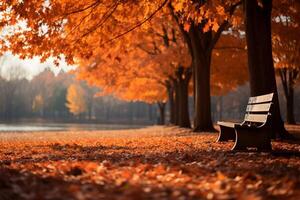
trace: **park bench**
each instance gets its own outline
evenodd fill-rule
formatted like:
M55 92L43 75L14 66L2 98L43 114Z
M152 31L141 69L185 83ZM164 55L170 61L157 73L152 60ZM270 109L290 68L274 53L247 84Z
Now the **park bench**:
M250 97L248 103L243 123L238 123L218 121L217 123L220 127L219 136L217 140L219 142L232 140L236 141L232 149L233 150L247 150L247 148L255 148L260 151L267 151L271 150L271 114L271 110L273 98L274 93L270 93L265 95Z

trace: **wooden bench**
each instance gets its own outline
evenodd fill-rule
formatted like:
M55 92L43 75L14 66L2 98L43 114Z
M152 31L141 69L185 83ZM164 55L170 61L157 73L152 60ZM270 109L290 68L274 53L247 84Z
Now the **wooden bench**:
M248 103L244 120L242 123L225 122L219 121L217 123L220 127L219 136L217 140L219 142L232 140L236 141L232 149L233 150L247 150L247 148L256 148L260 151L267 151L271 150L271 110L273 97L274 93L270 93L265 95L250 97Z

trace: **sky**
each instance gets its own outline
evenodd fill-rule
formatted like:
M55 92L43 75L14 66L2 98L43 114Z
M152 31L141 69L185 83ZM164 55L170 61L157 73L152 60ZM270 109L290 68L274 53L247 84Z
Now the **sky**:
M41 72L46 68L50 68L55 74L59 73L61 70L68 71L75 68L75 66L73 66L67 65L67 63L63 61L61 61L59 66L55 66L53 63L53 59L49 58L46 62L42 63L41 63L39 58L37 57L32 58L34 59L29 59L23 60L18 58L18 56L15 56L8 52L3 55L0 59L0 75L4 78L9 79L9 77L13 70L20 69L21 72L22 70L22 78L32 79L33 77Z

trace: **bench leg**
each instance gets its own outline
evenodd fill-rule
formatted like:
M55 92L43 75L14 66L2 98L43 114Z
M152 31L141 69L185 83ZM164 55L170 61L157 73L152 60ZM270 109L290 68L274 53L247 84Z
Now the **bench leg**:
M241 129L236 129L236 140L232 150L239 151L243 151L247 150L248 147L252 147L257 148L258 151L271 151L272 149L271 145L270 132L266 129L257 130Z
M220 130L219 135L217 141L218 142L233 140L237 139L236 138L236 136L234 128L222 126L220 126Z

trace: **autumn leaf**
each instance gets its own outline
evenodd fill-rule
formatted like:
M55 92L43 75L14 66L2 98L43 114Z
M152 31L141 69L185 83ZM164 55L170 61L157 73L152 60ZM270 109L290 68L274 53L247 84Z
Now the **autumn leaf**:
M219 24L215 22L214 21L212 28L213 31L217 32L219 28Z
M186 22L184 25L184 30L188 32L189 32L191 25L190 23Z

